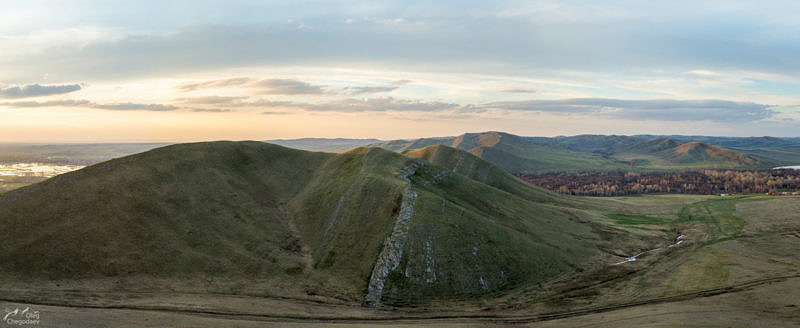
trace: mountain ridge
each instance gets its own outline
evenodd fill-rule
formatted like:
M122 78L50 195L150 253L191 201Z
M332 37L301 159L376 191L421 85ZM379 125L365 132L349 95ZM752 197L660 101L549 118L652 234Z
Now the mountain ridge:
M91 281L110 279L125 281L126 288L140 285L150 289L205 292L242 291L253 294L298 298L335 299L350 303L384 304L392 306L417 306L440 300L476 300L534 284L546 284L560 277L577 274L579 269L605 262L611 255L602 250L617 247L609 243L607 234L623 235L617 230L600 227L583 208L586 204L516 181L514 187L493 186L444 167L378 148L359 148L340 154L301 151L253 141L200 143L173 145L105 162L0 195L0 258L5 264L0 270L0 280L21 279L70 280L70 284L97 285ZM508 174L484 162L479 163L501 182L507 181Z

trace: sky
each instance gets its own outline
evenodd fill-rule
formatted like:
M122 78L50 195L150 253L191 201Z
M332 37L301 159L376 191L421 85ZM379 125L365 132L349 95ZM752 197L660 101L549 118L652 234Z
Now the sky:
M528 136L591 134L681 134L731 136L800 136L800 1L691 0L657 1L610 0L600 1L216 1L0 1L0 142L165 142L323 137L390 139L458 135L466 132L501 131Z

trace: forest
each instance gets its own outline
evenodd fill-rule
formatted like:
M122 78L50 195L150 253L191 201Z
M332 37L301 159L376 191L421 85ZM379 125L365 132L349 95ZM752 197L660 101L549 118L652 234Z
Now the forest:
M732 194L736 193L749 194L755 193L790 194L800 191L800 170L788 169L773 169L771 170L703 170L679 172L625 172L621 171L603 172L528 174L517 174L519 178L538 186L565 194L592 196L615 196L658 193L697 194Z

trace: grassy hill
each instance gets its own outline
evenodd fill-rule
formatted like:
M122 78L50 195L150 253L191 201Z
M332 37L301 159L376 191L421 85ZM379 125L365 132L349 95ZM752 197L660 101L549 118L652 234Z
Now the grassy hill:
M434 148L414 153L446 168L377 148L358 148L342 154L312 153L259 142L215 142L173 145L95 165L0 195L0 280L19 286L23 280L40 287L103 290L158 290L237 293L266 296L333 299L353 303L417 306L436 301L477 299L502 295L513 289L544 284L576 274L583 269L607 261L609 255L600 250L620 246L612 244L610 236L625 236L618 231L592 222L597 215L578 209L582 203L527 185L476 157L446 148Z
M776 166L780 163L790 163L793 155L792 150L774 148L749 150L753 154L766 152L768 157L746 154L736 150L698 142L684 142L671 138L649 138L645 136L588 135L548 138L522 137L500 132L486 132L482 133L468 133L457 137L431 138L411 140L397 140L373 145L399 152L406 153L434 145L443 145L466 151L512 174L554 171L598 171L622 169L685 169L708 168L760 168ZM781 142L782 147L786 147L786 141Z
M743 154L734 150L698 142L692 142L684 143L675 139L667 138L659 138L641 142L632 146L622 149L618 153L612 154L613 158L629 162L636 166L643 166L657 168L752 168L761 167L766 164L756 157Z
M421 159L441 167L446 168L472 179L526 199L537 202L574 206L577 200L552 192L523 181L518 178L482 159L465 151L442 145L434 145L423 148L403 152L407 156Z
M701 136L670 136L668 137L683 142L701 142L706 144L728 148L750 156L757 157L764 167L769 167L789 165L795 165L800 162L800 139L796 138L756 137L723 137ZM637 137L650 139L663 138L662 136L654 136L646 135Z
M574 150L564 145L550 141L546 141L541 138L528 138L500 132L486 132L482 133L469 133L456 137L419 139L408 141L392 141L375 145L391 150L400 152L422 148L432 145L444 145L463 150L475 155L500 168L512 173L560 170L587 169L604 169L621 167L622 164L602 157L598 155Z
M633 136L615 135L578 135L574 136L565 136L552 138L554 141L568 146L571 148L582 151L603 154L613 153L621 149L624 149L630 147L647 140L645 138Z

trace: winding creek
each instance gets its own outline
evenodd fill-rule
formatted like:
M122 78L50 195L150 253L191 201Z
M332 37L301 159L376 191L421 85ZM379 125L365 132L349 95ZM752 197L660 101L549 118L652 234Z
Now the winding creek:
M675 242L665 247L661 247L649 250L642 252L630 257L625 258L624 260L613 264L613 265L617 265L624 264L624 263L636 261L638 257L644 254L650 253L652 252L656 252L664 248L669 248L680 245L684 241L685 235L681 234L681 235L677 237Z

